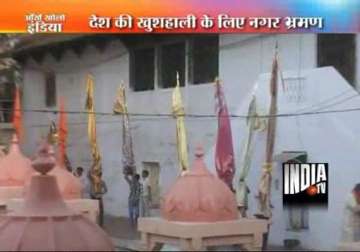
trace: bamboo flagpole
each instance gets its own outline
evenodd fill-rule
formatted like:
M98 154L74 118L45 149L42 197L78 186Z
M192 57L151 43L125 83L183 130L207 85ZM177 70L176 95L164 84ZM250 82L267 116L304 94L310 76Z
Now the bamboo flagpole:
M103 201L102 196L107 192L107 188L104 181L102 179L102 174L101 157L97 142L96 129L96 123L94 103L94 80L93 76L89 74L87 77L86 90L86 103L85 107L88 114L88 136L92 154L93 163L89 172L89 177L91 184L91 190L90 194L92 199L97 199L99 202L99 207L100 211L99 224L101 227L103 224Z
M127 106L125 87L123 82L118 89L116 99L114 104L113 109L114 114L122 114L122 135L123 139L122 148L122 154L123 174L135 174L136 169L133 150L133 144L131 131L130 126L130 121Z
M241 167L240 174L237 186L236 194L238 207L241 213L242 217L246 217L247 216L246 212L248 208L248 195L250 191L247 186L246 179L250 170L251 166L251 160L253 152L253 137L255 130L259 129L259 124L257 116L256 98L254 94L250 103L248 111L247 125L248 129L247 135L245 140L245 144L243 149Z
M177 71L177 83L172 95L172 113L174 117L175 119L176 117L176 132L177 148L179 163L179 165L181 173L187 171L188 169L188 154L186 134L185 124L184 120L185 112L183 104L181 95L179 78L179 74Z
M267 137L266 146L265 161L263 165L262 173L260 179L258 195L258 214L255 215L256 217L269 220L269 226L272 215L271 204L271 190L272 176L273 156L275 143L276 131L276 122L277 106L278 84L278 47L276 44L275 53L272 65L271 79L270 84L270 102L268 123L267 130ZM263 250L267 245L267 240L269 233L270 225L268 228L268 233L265 237Z
M96 122L94 104L94 83L93 76L88 75L87 79L86 94L87 94L86 99L86 108L88 115L88 136L92 154L93 159L93 163L90 171L90 175L91 181L93 185L95 195L96 194L101 194L101 178L102 174L101 159L96 137Z

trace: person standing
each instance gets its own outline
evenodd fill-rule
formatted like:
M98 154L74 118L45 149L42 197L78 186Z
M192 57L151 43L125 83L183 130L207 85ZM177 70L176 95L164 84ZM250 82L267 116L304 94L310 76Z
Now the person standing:
M100 192L96 192L95 187L95 183L90 183L90 198L93 199L98 200L99 204L99 221L98 221L100 226L103 227L104 215L103 196L103 195L107 193L108 190L105 182L101 178L100 184L101 189ZM91 170L90 170L88 174L89 180L91 181L97 179L98 177L102 178L102 173L99 174L99 176L93 176L92 177Z
M149 173L147 170L143 170L142 173L142 185L141 204L141 216L144 217L150 217L151 215L151 198L152 193L151 186L149 180Z
M360 183L356 184L352 191L351 195L349 197L346 202L344 213L344 218L342 234L342 242L359 242L360 240Z
M83 167L79 166L73 171L73 175L78 178L79 178L80 181L82 186L82 198L89 197L89 188L88 184L89 184L87 180L85 174L84 176L84 171Z
M139 215L139 210L140 204L141 190L140 175L138 174L132 175L134 174L125 174L125 179L128 183L129 184L130 192L128 198L128 205L130 222L133 227L137 226L137 222Z

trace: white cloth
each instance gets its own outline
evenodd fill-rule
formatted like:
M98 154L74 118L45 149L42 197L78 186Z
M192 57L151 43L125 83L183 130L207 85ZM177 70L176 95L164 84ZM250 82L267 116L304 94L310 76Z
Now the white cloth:
M345 242L356 242L360 241L360 206L356 201L356 200L352 193L347 199L344 211L343 229L342 232L342 241Z

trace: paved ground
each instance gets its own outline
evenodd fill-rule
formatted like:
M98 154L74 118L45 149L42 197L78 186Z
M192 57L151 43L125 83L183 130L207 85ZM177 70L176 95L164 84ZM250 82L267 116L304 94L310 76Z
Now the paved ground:
M123 250L132 251L130 250L136 251L139 245L140 235L135 228L130 225L128 218L123 217L119 217L105 216L104 221L104 228L107 233L111 236L115 245L119 251L125 251Z
M104 228L107 233L111 236L116 247L118 251L135 251L139 250L140 244L140 235L135 228L131 226L128 219L124 217L119 217L105 216L104 223ZM284 247L276 246L269 246L268 251L289 251L289 249L285 249ZM236 251L236 247L231 247L225 248L226 247L218 249L218 251ZM168 247L164 247L163 251L164 250L169 251L180 251L176 248ZM292 249L295 251L301 250L301 247L296 249Z

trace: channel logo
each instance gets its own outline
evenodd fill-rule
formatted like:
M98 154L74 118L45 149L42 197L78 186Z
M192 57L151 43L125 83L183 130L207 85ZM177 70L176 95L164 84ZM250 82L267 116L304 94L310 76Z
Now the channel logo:
M283 163L283 205L314 205L327 206L328 200L328 175L328 163Z

